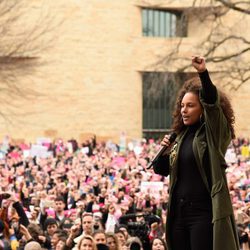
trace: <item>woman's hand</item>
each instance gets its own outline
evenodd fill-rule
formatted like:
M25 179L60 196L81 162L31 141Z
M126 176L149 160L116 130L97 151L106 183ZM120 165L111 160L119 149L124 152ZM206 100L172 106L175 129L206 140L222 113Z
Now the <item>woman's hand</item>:
M161 146L165 147L169 147L169 146L171 143L169 139L170 137L170 135L165 135L163 139L160 144L161 144Z
M39 242L40 241L43 243L47 242L46 241L46 237L42 235L38 235Z
M163 154L163 156L169 153L170 149L169 147L173 142L172 137L170 141L170 139L171 135L165 135L163 139L160 144L161 144L161 146L166 148L167 149L163 152L162 156Z
M206 71L206 65L204 57L196 56L192 56L192 64L194 68L199 72L197 73L201 73L205 71Z
M25 237L26 241L30 240L31 238L32 240L32 237L30 233L26 227L24 225L20 224L19 227L19 229L22 235Z
M10 195L10 196L9 200L13 203L18 202L19 201L15 193L13 192L9 193Z

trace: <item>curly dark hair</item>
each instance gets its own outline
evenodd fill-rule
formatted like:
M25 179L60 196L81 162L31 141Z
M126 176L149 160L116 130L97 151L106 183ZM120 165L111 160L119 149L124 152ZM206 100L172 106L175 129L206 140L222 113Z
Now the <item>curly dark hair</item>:
M198 76L185 82L183 86L179 92L178 95L173 113L173 123L172 128L174 132L180 133L185 127L185 126L182 119L181 112L181 103L183 98L186 93L191 92L199 96L199 95L201 88L201 82ZM235 137L235 131L234 127L235 119L234 112L231 105L230 101L226 95L226 94L219 90L218 91L220 98L220 104L223 112L228 122L229 127L231 132L231 136L233 140Z

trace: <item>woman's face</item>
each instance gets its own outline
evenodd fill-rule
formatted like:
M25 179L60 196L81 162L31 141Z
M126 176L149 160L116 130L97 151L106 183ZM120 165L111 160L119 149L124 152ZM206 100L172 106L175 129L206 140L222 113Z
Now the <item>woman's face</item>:
M65 243L61 240L60 239L56 245L56 246L55 250L63 250L65 245Z
M126 242L125 236L120 232L116 233L117 236L119 241L120 241L120 245L124 246Z
M192 125L199 121L200 117L200 116L202 113L202 107L200 103L198 95L195 95L197 94L191 92L187 92L184 96L181 103L181 113L184 125L188 125L186 126Z
M155 239L153 242L152 246L152 250L165 250L165 248L163 242L159 239Z
M58 228L59 227L55 224L52 224L47 226L47 231L50 236L53 236L55 232Z
M83 241L82 241L80 246L80 250L93 250L94 249L93 242L89 239L83 239Z
M108 245L110 250L116 250L116 243L114 238L112 237L108 237L107 240L107 245Z
M55 249L57 244L59 241L60 240L57 234L54 234L51 239L51 244L53 249Z

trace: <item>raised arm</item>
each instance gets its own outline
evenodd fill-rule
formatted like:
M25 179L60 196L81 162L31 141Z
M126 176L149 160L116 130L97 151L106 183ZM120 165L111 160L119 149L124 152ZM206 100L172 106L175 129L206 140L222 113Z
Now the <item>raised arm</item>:
M192 58L192 64L199 74L201 81L202 87L201 92L201 96L200 100L204 108L204 116L206 127L207 133L210 134L209 138L213 140L213 143L216 149L217 147L221 152L225 153L227 147L232 137L232 132L230 128L230 123L229 125L230 120L228 120L226 114L230 115L228 107L223 109L222 105L223 103L222 98L224 98L224 103L226 97L220 94L220 101L218 101L218 95L216 87L213 84L209 76L206 66L204 58L196 56ZM232 114L233 117L233 111Z
M205 59L202 57L197 56L193 56L192 59L192 64L199 74L202 86L201 94L205 102L209 104L213 104L216 102L217 96L217 91L215 85L213 85L206 67Z

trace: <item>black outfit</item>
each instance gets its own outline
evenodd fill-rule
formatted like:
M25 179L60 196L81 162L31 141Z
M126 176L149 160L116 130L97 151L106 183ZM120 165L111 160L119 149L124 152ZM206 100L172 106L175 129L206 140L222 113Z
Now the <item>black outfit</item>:
M29 220L21 204L19 203L21 202L14 202L13 205L13 209L14 207L19 217L19 223L25 226L26 228L29 224Z
M172 220L170 235L174 250L212 250L212 231L213 233L212 224L212 206L211 199L199 172L197 164L196 164L192 146L193 139L198 128L199 128L200 124L196 124L191 126L184 139L180 149L180 155L178 163L177 182L174 191L172 208L174 221Z
M183 139L179 153L177 173L177 182L174 188L172 204L171 203L172 218L170 226L170 237L172 244L173 250L213 250L213 236L212 211L212 204L210 195L203 181L196 162L193 150L193 141L196 132L200 127L202 123L202 120L190 126L184 138ZM200 76L204 93L203 94L204 100L208 103L214 103L216 100L216 90L209 77L207 72L200 74ZM207 175L208 182L210 182L211 175L206 163L209 159L206 151L204 161L205 170ZM211 183L208 184L211 188Z

